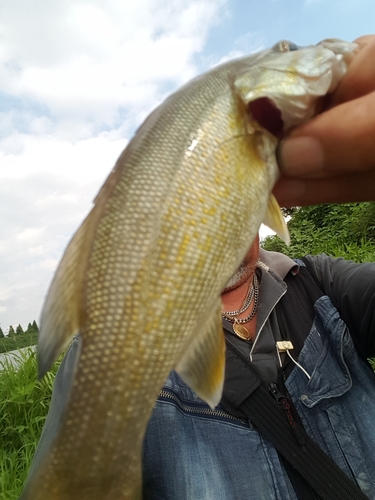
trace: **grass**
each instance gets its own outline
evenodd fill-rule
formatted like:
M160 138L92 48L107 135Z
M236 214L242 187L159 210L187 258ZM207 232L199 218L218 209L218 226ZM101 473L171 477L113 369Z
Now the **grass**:
M46 417L51 396L54 379L59 363L55 363L54 367L41 381L37 383L37 364L35 351L30 348L15 354L16 366L7 359L0 367L0 500L16 500L21 492Z

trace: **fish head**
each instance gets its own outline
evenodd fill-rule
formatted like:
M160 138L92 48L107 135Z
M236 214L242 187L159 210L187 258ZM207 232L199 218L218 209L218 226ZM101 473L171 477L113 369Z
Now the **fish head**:
M248 107L255 120L262 125L274 135L280 137L293 128L303 123L315 115L319 110L324 96L334 91L346 71L357 44L343 41L338 39L327 39L316 45L301 47L292 42L285 40L280 41L271 48L259 54L255 61L249 61L249 67L244 66L234 81L234 87Z

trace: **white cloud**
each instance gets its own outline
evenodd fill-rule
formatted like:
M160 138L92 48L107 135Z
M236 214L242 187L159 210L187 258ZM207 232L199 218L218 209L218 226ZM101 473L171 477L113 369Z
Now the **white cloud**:
M89 137L103 126L111 128L124 118L119 109L125 109L135 113L145 107L149 109L163 98L166 86L175 87L190 79L197 71L193 58L196 53L202 49L209 30L215 20L222 1L217 2L213 0L185 2L181 0L166 2L158 0L139 0L135 2L110 1L106 5L93 1L82 4L69 0L65 2L48 2L39 0L31 10L26 0L14 4L7 2L0 23L0 33L5 41L0 58L3 75L0 84L0 90L21 100L28 99L51 120L43 123L44 129L49 124L51 133L71 139ZM31 128L30 115L21 106L18 119ZM19 16L20 11L28 12L26 17Z
M16 237L19 241L32 243L34 241L38 239L38 238L45 229L45 227L42 227L38 228L29 228L25 229L20 233Z
M0 305L1 309L0 322L3 329L21 322L25 328L29 321L38 320L40 309L50 280L65 247L72 235L91 207L93 199L126 144L126 139L118 138L117 131L103 133L96 137L71 143L54 137L22 134L14 134L0 142L0 163L2 167L0 173L0 204L1 222L0 245ZM5 153L6 150L18 151Z
M198 69L194 58L203 48L210 30L219 20L220 9L226 0L140 0L136 2L88 0L84 2L39 0L4 1L0 8L0 155L0 206L1 222L0 245L0 324L3 329L20 322L25 327L29 321L37 319L47 287L65 246L91 206L94 197L134 130L145 117L169 92L195 75Z

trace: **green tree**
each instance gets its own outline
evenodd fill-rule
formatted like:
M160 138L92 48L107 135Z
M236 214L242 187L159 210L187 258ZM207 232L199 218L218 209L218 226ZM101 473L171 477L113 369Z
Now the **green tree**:
M2 329L0 326L0 338L4 338L4 334Z
M24 332L22 326L19 324L16 329L16 335L20 335L25 333Z
M35 320L34 319L32 326L35 332L39 332L39 328Z
M14 337L16 334L12 325L10 325L9 328L8 333L8 337Z

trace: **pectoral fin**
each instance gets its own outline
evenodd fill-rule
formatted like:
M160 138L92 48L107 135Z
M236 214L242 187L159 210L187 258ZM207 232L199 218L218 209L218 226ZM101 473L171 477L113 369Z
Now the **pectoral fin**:
M290 244L290 239L289 232L280 208L275 196L271 192L269 199L267 211L263 223L269 227L276 232L279 237L288 245Z
M60 263L52 282L44 304L41 316L37 350L38 358L38 375L40 379L49 370L52 364L71 339L82 327L84 322L83 299L83 286L87 262L91 247L91 243L96 227L96 215L94 209L80 227L69 244Z
M213 408L220 402L224 380L225 358L225 341L222 326L221 312L222 304L219 298L213 312L198 327L199 330L187 350L183 357L177 365L176 370L183 380L195 391L197 395L208 403Z

